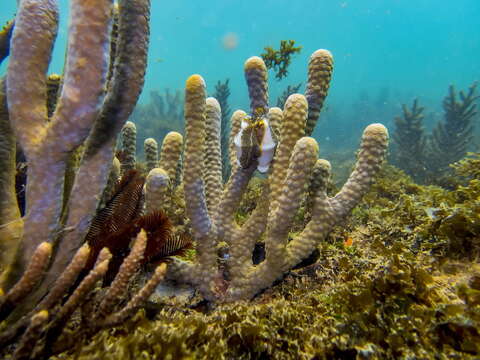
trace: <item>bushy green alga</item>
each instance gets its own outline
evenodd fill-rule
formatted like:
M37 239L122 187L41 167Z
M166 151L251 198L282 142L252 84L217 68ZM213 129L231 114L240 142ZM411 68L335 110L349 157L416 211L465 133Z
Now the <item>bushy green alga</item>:
M480 181L474 173L467 183L453 191L416 185L401 171L386 165L372 189L345 224L336 228L321 246L317 263L290 272L284 280L251 301L221 305L207 311L170 300L166 303L153 306L157 310L141 313L120 328L103 331L90 341L82 343L70 354L64 354L58 358L89 359L93 358L118 359L382 359L412 358L433 359L474 359L480 357L480 266L478 262L480 226ZM259 189L256 183L243 209L248 212ZM297 216L298 223L304 220Z

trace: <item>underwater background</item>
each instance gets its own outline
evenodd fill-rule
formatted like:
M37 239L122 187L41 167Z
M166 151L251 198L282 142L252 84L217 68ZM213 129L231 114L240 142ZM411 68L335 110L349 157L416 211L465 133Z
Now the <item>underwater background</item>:
M322 143L335 136L335 123L341 121L348 125L341 127L342 131L349 131L348 124L355 124L356 133L348 134L357 139L365 124L376 121L388 123L401 110L400 106L416 97L434 114L440 111L441 100L451 83L462 90L480 77L480 66L477 60L480 56L480 28L477 23L480 16L480 2L473 0L444 1L422 0L411 2L403 0L324 1L311 0L293 1L280 0L246 1L219 0L215 1L167 1L153 0L151 15L151 40L145 85L140 102L148 103L151 90L182 90L187 77L194 73L201 74L206 80L209 93L213 93L215 82L230 79L231 96L229 100L231 109L248 108L247 92L243 72L243 62L252 55L261 55L266 45L277 49L281 40L294 39L302 48L301 53L294 56L285 79L278 82L270 71L270 97L273 102L289 84L305 84L308 56L318 48L329 49L334 56L335 68L327 102L327 110L335 111L337 116L324 115L333 126L328 129L329 137L321 134L323 121L319 122L317 133ZM50 71L61 73L66 42L68 11L68 0L61 0L61 23ZM3 0L0 5L0 23L4 23L14 15L16 7L15 0ZM380 108L378 114L369 115L379 118L362 119L355 106L362 102L368 102ZM0 72L4 71L7 64L3 64Z
M95 194L90 178L80 176L84 162L89 166L89 140L68 150L68 170L58 176L65 192L58 195L63 203L58 228L58 252L43 255L62 262L63 247L81 226L70 226L71 215L84 201L101 200L86 216L81 243L90 246L81 275L43 312L34 292L12 302L10 290L0 281L0 358L107 359L399 359L479 359L480 353L480 88L480 0L437 1L429 0L168 1L151 0L150 37L145 82L140 98L126 124L106 135L119 140L107 163L108 183ZM236 156L228 158L229 135L211 128L201 129L201 105L213 106L201 96L197 105L191 93L204 91L197 73L206 80L207 94L219 100L225 124L235 133L230 116L238 109L255 112L258 108L251 106L244 68L245 60L257 54L265 59L287 39L300 48L292 54L285 78L278 79L278 69L268 69L270 106L282 107L289 93L305 93L309 57L318 49L328 49L335 58L330 86L327 59L318 73L328 94L312 135L318 142L320 154L315 142L285 121L269 178L252 170L235 206L222 208L236 228L223 229L223 236L198 238L197 214L221 225L223 213L212 211L208 202L222 201L237 189L225 180L247 168ZM0 82L0 136L10 141L10 168L2 172L14 180L9 189L17 213L5 221L0 210L0 251L4 227L17 235L31 226L25 198L27 179L36 185L50 172L49 164L37 166L37 174L26 171L45 154L40 151L29 159L7 125L22 121ZM243 284L258 283L257 269L269 271L276 245L289 250L301 242L309 242L308 255L286 269L246 295L239 296L232 281L246 275ZM96 123L120 117L123 125L135 102L122 101L136 91L103 83L112 103L103 102ZM69 0L60 0L60 27L48 73L62 73L68 32ZM58 76L48 77L47 107L49 120L61 118L52 111L63 96L56 92L63 80ZM0 26L15 16L16 0L0 0ZM97 266L108 266L86 292L77 291ZM233 270L243 242L251 237L242 272ZM287 156L281 159L278 148L290 139L296 137ZM189 141L206 145L205 154L182 146ZM214 268L200 269L207 246ZM195 207L200 196L206 196L208 215ZM221 141L221 155L207 142L216 135ZM284 215L280 214L277 195L287 198ZM191 184L203 177L205 188L198 192ZM0 79L6 72L11 53L0 66ZM29 205L41 223L45 215L33 205ZM107 105L131 107L129 111L113 111ZM108 248L114 256L110 266L103 251ZM210 163L209 154L221 163L220 170ZM190 116L184 115L184 100L190 105ZM248 226L264 223L262 233ZM215 170L216 184L205 180ZM44 202L59 204L58 199L43 197ZM45 273L58 278L53 265ZM289 168L295 169L287 175L273 176ZM299 143L298 162L291 156ZM183 140L186 117L190 132ZM0 275L7 268L0 257ZM182 271L176 260L189 264ZM65 312L72 297L77 303ZM272 114L271 132L279 131L275 126ZM62 148L51 141L53 152ZM11 225L25 221L20 230Z

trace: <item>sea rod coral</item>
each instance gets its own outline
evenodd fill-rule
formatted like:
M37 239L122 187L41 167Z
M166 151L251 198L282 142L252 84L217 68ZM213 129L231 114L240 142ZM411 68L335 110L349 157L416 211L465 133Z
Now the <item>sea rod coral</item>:
M28 358L35 342L46 333L49 342L56 340L71 314L88 298L92 300L91 292L107 270L111 255L107 248L101 251L92 270L82 278L78 278L91 251L89 244L83 244L111 173L117 136L131 113L143 86L149 37L150 0L120 0L117 5L111 0L92 1L74 0L70 2L71 17L65 69L54 111L50 117L47 107L48 88L47 71L58 26L58 5L56 0L20 0L10 46L10 56L6 79L0 80L0 156L2 196L0 203L0 236L2 277L0 284L0 348L3 352L23 333L13 358ZM148 237L141 230L110 287L92 302L99 305L90 315L89 325L76 330L93 329L119 321L130 314L149 296L163 276L166 266L158 267L153 276L137 294L115 314L116 319L110 317L118 308L118 302L125 297L124 288L138 269ZM19 143L28 163L25 216L21 219L15 199L14 179L15 175L15 142ZM80 153L82 158L73 173L74 177L70 193L65 193L71 155ZM48 343L42 351L52 351ZM112 29L112 19L118 22Z
M328 67L331 71L331 54L325 50L318 50L311 57L307 92L310 102L302 94L294 94L289 97L283 110L268 107L267 70L263 60L258 57L249 58L245 64L245 75L248 85L251 104L251 117L241 110L233 113L230 138L231 143L240 132L242 154L238 161L233 153L234 147L230 147L232 174L226 185L222 188L220 148L220 106L214 98L206 99L205 82L201 76L193 75L186 81L185 104L186 132L183 179L187 213L196 243L196 263L185 262L178 259L169 267L169 277L192 284L210 301L229 301L250 298L270 285L311 253L337 223L346 217L368 189L384 157L388 138L386 127L380 124L372 124L365 129L355 169L341 191L332 198L326 196L326 186L330 173L330 165L327 160L317 159L318 145L312 137L302 137L319 115L319 102L323 102L328 85L323 82L325 73L316 66L318 58L329 57ZM267 133L265 127L269 127L278 143L265 187L255 210L241 227L235 222L235 214L247 186L259 164L262 142L258 137ZM289 231L309 181L317 182L312 219L301 233L290 238ZM266 259L258 265L252 264L252 250L263 233L265 237ZM226 244L223 263L218 267L217 249L220 243ZM249 126L254 126L254 132L248 131ZM314 111L309 114L309 107Z
M27 206L21 245L15 267L23 269L38 245L44 240L56 244L63 238L57 252L67 262L79 245L95 212L99 196L103 190L111 167L116 136L131 113L143 85L148 34L147 19L144 14L147 5L138 6L137 1L124 1L119 4L124 15L120 22L124 27L117 45L114 75L107 92L104 91L109 61L110 30L113 1L106 1L96 4L74 1L71 5L72 12L66 66L61 91L55 111L50 119L47 118L46 101L46 73L56 32L58 16L55 1L21 1L12 40L12 46L7 78L7 92L8 114L17 139L26 155L28 161ZM83 143L85 148L70 197L69 216L63 223L59 224L65 168L69 154ZM130 91L122 90L127 83ZM32 52L32 42L37 44ZM86 27L84 21L93 24Z

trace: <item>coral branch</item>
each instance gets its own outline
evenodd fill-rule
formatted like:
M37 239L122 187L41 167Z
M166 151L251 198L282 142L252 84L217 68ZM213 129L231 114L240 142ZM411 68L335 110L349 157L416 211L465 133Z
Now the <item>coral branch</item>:
M207 206L210 215L216 211L216 207L219 203L222 191L222 170L220 134L221 134L221 112L220 105L216 99L211 97L206 99L206 134L205 147L204 168L205 190L206 192Z
M308 68L308 80L305 95L307 99L309 109L305 133L308 137L312 134L319 117L324 102L328 92L333 71L333 57L328 50L320 49L313 53L310 58Z
M276 108L269 109L265 66L261 58L251 57L245 64L245 76L249 90L251 115L238 111L233 114L231 141L237 148L238 161L230 154L233 170L229 180L225 186L216 211L211 211L210 204L218 204L218 191L204 191L204 184L212 172L221 178L216 168L221 158L218 151L213 151L208 139L218 139L220 132L219 126L210 126L209 121L219 122L217 103L205 98L205 85L200 75L193 75L187 80L185 113L186 121L186 149L184 167L184 185L187 214L190 219L197 248L196 263L190 263L177 260L169 267L169 276L178 280L191 283L210 301L231 301L250 298L271 284L304 259L310 255L336 224L347 216L368 189L378 171L386 150L388 135L384 125L372 124L365 129L356 167L349 179L337 196L328 199L326 192L326 186L330 173L330 164L324 160L317 160L318 146L313 138L303 137L307 124L307 119L316 120L326 94L331 74L331 55L323 49L314 53L310 71L309 94L313 109L313 115L309 115L309 102L303 95L293 94L287 100L283 111ZM273 134L266 140L279 142L268 173L268 177L255 209L241 226L236 223L235 215L248 184L260 160L265 161L271 148L265 146L265 133ZM311 218L302 232L294 237L290 234L294 217L306 196L310 196ZM258 265L253 264L252 255L256 242L265 236L266 258ZM217 262L217 244L222 244L223 257Z

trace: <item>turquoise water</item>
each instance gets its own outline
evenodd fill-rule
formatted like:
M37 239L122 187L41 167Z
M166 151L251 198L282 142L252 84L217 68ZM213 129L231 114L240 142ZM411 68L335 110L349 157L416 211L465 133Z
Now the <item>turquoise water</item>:
M328 103L340 108L350 107L367 93L373 99L383 90L388 89L390 102L399 109L401 103L418 96L425 103L439 107L449 84L454 83L459 88L465 88L480 77L480 0L458 0L454 1L422 0L413 1L399 0L326 1L310 0L288 1L283 0L243 1L222 0L216 1L168 1L152 0L150 55L142 101L147 101L151 89L182 89L186 78L193 73L198 73L205 77L209 90L213 93L215 82L229 77L232 90L231 108L247 108L248 98L242 70L244 61L252 55L259 55L267 45L277 48L281 39L294 39L304 50L292 60L288 79L277 82L270 73L271 98L275 99L288 84L305 83L308 57L317 48L328 48L334 55L335 67ZM51 69L54 73L61 71L67 35L68 1L60 0L62 21ZM16 0L2 0L0 7L0 24L15 15ZM237 39L237 45L227 50L221 41L227 35ZM5 72L5 64L0 71Z

